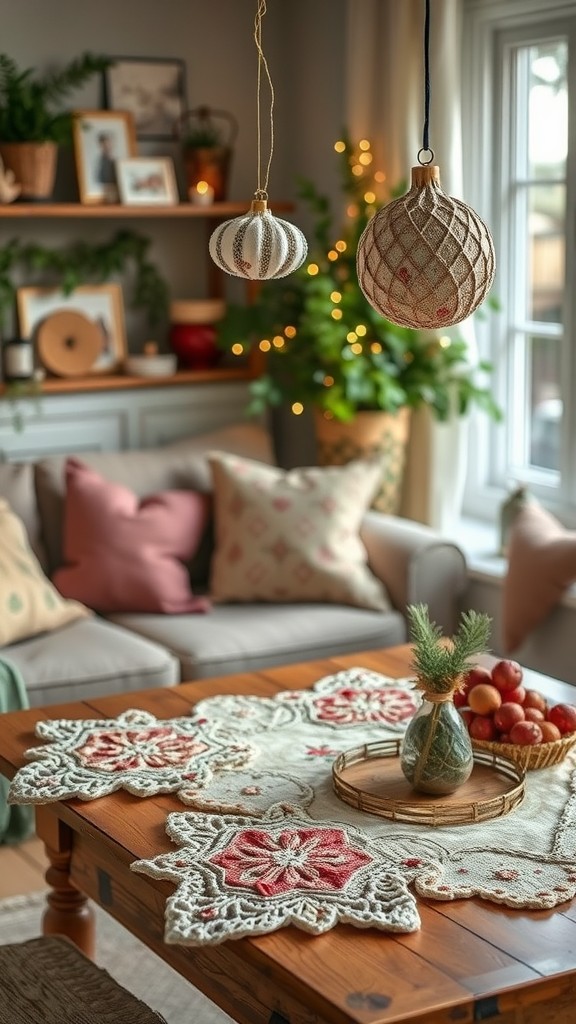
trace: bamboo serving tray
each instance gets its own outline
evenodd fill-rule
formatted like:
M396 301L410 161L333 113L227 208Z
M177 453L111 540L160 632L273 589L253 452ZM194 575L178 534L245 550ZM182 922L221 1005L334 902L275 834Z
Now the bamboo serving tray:
M523 802L525 792L525 770L514 761L497 753L474 750L474 765L470 778L455 793L439 797L416 792L402 773L399 756L402 740L389 739L351 749L340 754L333 764L332 773L334 789L340 799L359 810L404 823L433 826L447 826L478 823L507 814Z

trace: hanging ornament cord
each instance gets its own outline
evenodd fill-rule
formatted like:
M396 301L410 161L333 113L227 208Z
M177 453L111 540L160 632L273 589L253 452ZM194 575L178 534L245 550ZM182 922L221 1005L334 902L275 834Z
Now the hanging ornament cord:
M274 123L273 118L275 95L272 81L267 61L262 48L262 20L267 10L266 0L259 0L254 25L254 38L258 54L257 91L257 188L254 194L256 200L266 203L268 196L268 184L274 145ZM270 92L269 128L270 134L270 150L264 180L262 180L262 142L261 119L261 95L262 73L264 69Z
M421 165L426 165L431 164L434 159L434 152L429 145L429 132L430 98L431 89L430 81L430 0L425 0L424 43L424 120L422 142L422 147L418 154L418 160ZM423 159L427 153L429 159Z

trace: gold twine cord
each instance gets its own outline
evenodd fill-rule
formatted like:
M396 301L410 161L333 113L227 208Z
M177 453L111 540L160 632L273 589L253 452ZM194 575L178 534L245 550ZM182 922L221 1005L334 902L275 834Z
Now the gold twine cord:
M258 54L257 93L257 152L258 174L258 187L254 194L256 200L266 201L268 197L268 183L274 147L274 127L273 114L275 97L273 85L267 61L262 48L262 19L267 10L267 0L259 0L254 25L254 38ZM263 186L262 181L261 130L261 111L260 107L262 68L264 69L270 90L270 151Z
M434 692L424 691L422 695L423 699L432 703L440 703L453 700L453 691L449 692L444 692L440 693Z

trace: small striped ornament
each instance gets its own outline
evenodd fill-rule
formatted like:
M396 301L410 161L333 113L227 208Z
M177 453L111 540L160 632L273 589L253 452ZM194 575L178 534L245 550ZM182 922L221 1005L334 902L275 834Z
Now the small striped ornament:
M254 280L265 280L284 277L296 270L305 260L308 248L305 236L298 227L273 215L268 209L266 200L254 199L250 211L244 215L225 222L216 228L210 238L209 251L213 260L220 269L231 275Z
M396 324L421 329L441 329L463 321L481 304L491 287L495 271L494 245L488 228L471 207L445 193L440 187L439 167L427 165L412 168L411 188L405 195L381 208L368 223L359 241L357 252L357 274L360 287L371 306L380 314Z

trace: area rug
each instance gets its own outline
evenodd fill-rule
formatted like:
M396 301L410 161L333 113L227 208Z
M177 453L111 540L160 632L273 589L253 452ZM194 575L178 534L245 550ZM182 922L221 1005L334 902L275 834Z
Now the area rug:
M168 1024L189 1024L192 1020L202 1024L232 1024L231 1018L212 1003L100 908L94 904L97 938L96 962L129 991L164 1016ZM0 944L22 941L38 936L41 932L41 918L45 903L45 892L39 892L28 895L12 897L0 901Z

